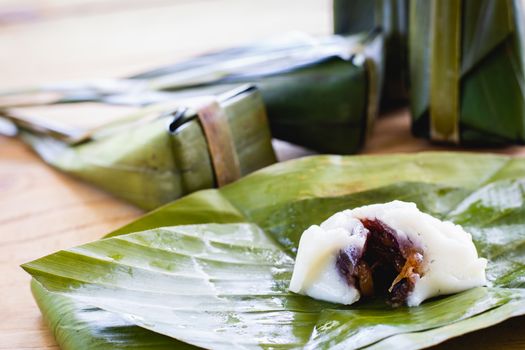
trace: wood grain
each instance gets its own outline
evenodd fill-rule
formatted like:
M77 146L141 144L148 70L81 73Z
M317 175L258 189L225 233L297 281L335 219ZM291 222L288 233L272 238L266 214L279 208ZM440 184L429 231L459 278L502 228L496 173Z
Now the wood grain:
M0 0L0 90L52 81L121 76L201 52L254 40L296 29L316 34L328 33L330 29L330 3L324 0L262 1L225 0L173 1L159 0L148 2L115 0L76 0L70 1ZM53 252L100 238L104 234L132 220L141 214L139 210L100 191L61 174L47 166L19 141L0 136L0 304L2 311L0 322L0 349L58 349L57 345L44 323L29 290L29 276L19 268L20 264ZM411 152L432 149L444 149L412 137L409 132L409 116L405 108L390 113L380 120L364 153ZM525 347L524 316L505 322L501 325L450 341L438 349L463 349L470 348L499 349L503 347L517 349ZM305 150L291 148L277 142L281 159L312 153ZM491 151L525 155L523 146ZM74 114L64 114L68 118L75 118Z

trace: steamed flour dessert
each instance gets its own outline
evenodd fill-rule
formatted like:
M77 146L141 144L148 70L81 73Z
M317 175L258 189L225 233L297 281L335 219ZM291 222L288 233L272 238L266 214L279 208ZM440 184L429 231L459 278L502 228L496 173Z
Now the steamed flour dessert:
M365 206L336 213L319 226L315 225L307 229L301 237L292 278L289 289L294 292L307 295L314 298L342 304L351 304L363 297L374 295L385 295L391 304L400 305L417 306L426 299L440 295L454 293L486 284L485 270L487 261L483 258L479 258L470 234L464 231L462 227L449 222L444 222L420 211L414 203L394 201L389 203Z

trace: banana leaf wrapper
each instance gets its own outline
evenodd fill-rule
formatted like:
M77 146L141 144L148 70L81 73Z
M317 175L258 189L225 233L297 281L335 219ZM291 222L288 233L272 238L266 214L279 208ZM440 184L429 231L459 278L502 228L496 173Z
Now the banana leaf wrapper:
M387 106L400 103L406 101L408 97L408 55L407 48L409 0L333 0L333 12L334 34L352 34L369 31L380 27L384 34L385 68L385 76L382 94L383 98L382 105Z
M27 143L49 164L67 173L101 188L144 209L153 209L191 192L223 185L276 161L263 102L259 92L253 86L242 86L215 96L202 96L197 99L178 100L148 106L106 125L83 132L64 131L54 127L42 129L43 123L36 122L24 124L24 118L13 119L19 125L21 138Z
M362 147L376 117L380 95L378 89L382 81L382 34L374 33L347 37L335 36L316 38L299 34L246 46L234 48L194 58L134 76L127 79L93 82L82 85L69 84L41 87L37 92L56 93L59 97L51 95L49 102L103 101L107 103L127 105L146 105L175 98L214 93L219 90L245 83L255 84L260 91L266 106L271 130L273 136L320 152L342 154L355 153Z
M410 59L411 105L414 134L434 141L477 146L516 144L523 144L525 140L525 5L521 0L497 1L486 0L482 1L425 1L415 0L410 3Z
M459 153L423 153L404 155L342 157L338 156L315 156L273 165L220 189L197 192L152 212L98 241L52 254L22 266L33 276L33 294L62 349L191 349L198 347L221 349L244 348L272 348L417 349L430 346L456 336L492 325L525 312L525 194L525 158ZM489 285L428 301L415 308L392 308L380 300L368 300L349 307L322 302L287 291L299 237L304 229L343 209L395 199L415 202L421 210L462 225L471 234L480 255L487 258Z

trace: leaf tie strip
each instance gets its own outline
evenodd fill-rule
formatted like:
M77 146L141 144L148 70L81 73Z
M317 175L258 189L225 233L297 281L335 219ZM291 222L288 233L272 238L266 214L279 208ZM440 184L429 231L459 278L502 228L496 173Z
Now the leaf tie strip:
M217 186L220 187L237 180L241 175L239 161L233 142L231 131L227 121L227 117L223 110L220 106L217 101L213 101L206 103L198 109L197 114L206 139L214 171Z
M432 2L431 49L430 96L430 135L432 140L440 142L459 143L459 115L460 61L461 23L461 10L462 0L440 0Z

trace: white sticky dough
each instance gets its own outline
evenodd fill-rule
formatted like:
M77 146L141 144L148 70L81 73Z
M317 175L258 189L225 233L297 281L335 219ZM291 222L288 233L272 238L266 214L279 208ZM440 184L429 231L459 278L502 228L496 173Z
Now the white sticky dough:
M485 270L487 261L483 258L479 258L470 234L464 231L462 227L449 222L444 222L418 210L414 203L394 201L389 203L365 206L336 213L319 226L315 225L306 230L301 237L292 278L289 289L294 292L307 295L317 299L344 304L351 304L360 299L360 292L348 284L338 271L335 262L340 250L348 247L363 248L367 232L360 220L367 219L377 219L394 229L400 240L409 240L422 251L424 258L422 264L422 277L416 281L414 288L407 298L407 305L416 307L423 301L434 296L454 293L486 284Z

